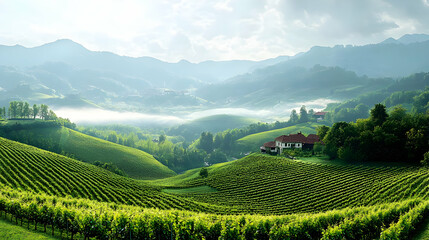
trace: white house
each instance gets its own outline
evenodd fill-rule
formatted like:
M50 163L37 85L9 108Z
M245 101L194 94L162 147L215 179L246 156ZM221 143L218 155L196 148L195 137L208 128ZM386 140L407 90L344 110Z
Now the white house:
M302 149L313 149L313 147L315 143L320 141L318 135L314 134L309 134L307 137L300 132L296 134L283 135L276 138L275 141L264 143L263 147L261 147L261 152L268 152L281 154L282 153L284 149L291 149L295 148Z

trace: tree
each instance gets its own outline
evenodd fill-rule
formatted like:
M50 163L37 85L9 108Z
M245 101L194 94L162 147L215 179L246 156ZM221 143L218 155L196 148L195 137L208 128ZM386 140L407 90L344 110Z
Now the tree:
M9 103L9 107L8 112L9 118L16 118L18 113L17 108L17 102L15 101L13 101Z
M22 113L23 117L28 118L30 117L30 108L28 102L25 102L23 105Z
M18 101L17 103L16 101L16 111L17 111L16 113L17 117L22 117L20 118L24 117L23 110L23 106L24 106L23 102Z
M380 104L375 104L374 108L370 110L371 119L375 124L377 126L381 126L386 120L388 116L387 112L386 111L386 107L382 104L378 103Z
M107 140L114 143L117 143L118 139L116 132L113 132L109 134Z
M413 107L412 111L415 113L426 113L429 108L429 92L427 87L426 90L419 95L414 97Z
M158 141L159 139L158 143L161 144L165 142L166 140L166 135L165 134L161 134L160 136L159 134L159 138Z
M215 136L215 138L213 143L213 147L214 149L218 149L222 147L222 133L217 133Z
M326 135L330 128L328 126L322 125L324 126L319 126L316 128L317 134L322 142L323 139Z
M213 137L212 133L208 132L202 132L199 141L199 148L207 152L208 154L212 152L213 150Z
M34 120L39 114L40 107L35 104L34 103L32 110L33 110L32 114Z
M293 123L297 123L299 118L295 109L293 109L290 116L289 122Z
M207 178L208 176L208 170L207 169L203 167L204 168L201 168L199 175L203 178Z
M47 120L49 112L48 107L47 105L43 104L41 104L40 109L40 115L43 120Z
M219 163L226 162L227 160L227 158L225 154L220 151L215 151L210 154L204 159L209 165L211 165Z
M299 121L300 123L304 123L309 121L308 114L305 106L303 105L300 110L300 114Z

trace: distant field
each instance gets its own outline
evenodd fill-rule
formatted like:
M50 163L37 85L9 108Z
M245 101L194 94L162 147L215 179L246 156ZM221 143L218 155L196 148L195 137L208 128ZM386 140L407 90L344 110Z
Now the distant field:
M36 127L23 130L18 130L10 134L21 140L27 143L42 147L46 145L52 146L56 146L55 152L64 152L82 161L91 163L98 161L105 163L112 163L125 172L130 177L138 179L153 179L169 177L175 175L175 173L159 162L151 155L140 150L113 143L74 131L70 129L62 127L54 127L38 128ZM7 122L7 125L22 124L30 124L36 122L31 120L12 120ZM36 120L37 123L42 120Z
M284 135L301 132L306 135L311 134L316 134L316 127L322 125L317 123L303 123L292 126L284 128L272 130L254 134L249 135L237 140L237 143L244 149L251 151L258 151L260 146L262 146L264 142L272 141L279 136Z

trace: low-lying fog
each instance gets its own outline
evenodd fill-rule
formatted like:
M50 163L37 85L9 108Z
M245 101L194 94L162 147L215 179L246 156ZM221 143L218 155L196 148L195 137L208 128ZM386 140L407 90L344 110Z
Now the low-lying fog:
M140 126L145 125L168 127L205 117L222 114L239 116L251 118L266 122L278 121L286 121L289 117L292 110L294 109L298 112L302 105L305 105L307 110L312 109L319 111L325 108L328 103L336 102L334 100L326 99L317 99L317 100L306 102L299 102L288 104L284 103L280 103L268 109L256 110L245 108L216 108L178 114L174 113L167 115L154 114L134 112L121 112L95 108L82 108L78 109L74 108L65 108L53 109L59 117L68 118L73 122L84 125L87 124L131 124Z

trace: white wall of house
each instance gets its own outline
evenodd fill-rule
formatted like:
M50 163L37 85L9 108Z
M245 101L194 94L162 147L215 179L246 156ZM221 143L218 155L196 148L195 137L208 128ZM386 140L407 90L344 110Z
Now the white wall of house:
M284 148L285 149L295 148L299 148L301 149L303 144L301 143L283 143L279 141L276 141L276 146L279 150L279 153L282 154Z

